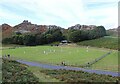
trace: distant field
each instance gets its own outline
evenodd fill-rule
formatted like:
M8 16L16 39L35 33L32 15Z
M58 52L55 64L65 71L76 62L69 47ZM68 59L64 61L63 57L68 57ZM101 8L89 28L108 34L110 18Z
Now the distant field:
M85 64L105 54L111 50L107 49L104 49L89 47L87 51L87 47L82 47L74 46L68 45L70 46L61 46L57 47L53 46L55 47L49 46L43 46L27 47L22 47L14 49L7 49L3 50L2 54L5 55L5 54L9 54L16 59L20 59L36 62L51 64L54 64L61 65L61 62L64 61L66 62L66 65L72 66L76 66L80 67L80 66ZM114 54L115 52L115 54L108 56L105 58L103 62L99 64L99 62L95 65L94 69L99 69L106 70L106 67L107 66L104 66L100 68L99 67L103 65L101 64L107 63L108 67L109 65L113 65L112 67L108 68L107 69L108 70L113 71L117 71L117 66L118 66L117 62L118 58L117 51L113 51ZM107 57L109 58L107 59L106 59ZM103 60L102 58L101 62ZM115 68L114 70L112 69ZM109 62L106 62L107 61Z
M88 46L99 47L106 48L113 49L117 50L118 48L118 38L117 37L107 36L102 38L91 40L83 41L78 43L78 45Z

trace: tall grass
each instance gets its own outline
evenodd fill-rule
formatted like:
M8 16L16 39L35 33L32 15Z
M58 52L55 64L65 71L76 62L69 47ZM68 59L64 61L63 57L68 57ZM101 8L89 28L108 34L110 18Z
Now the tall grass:
M81 71L77 71L67 70L45 70L41 71L41 72L51 76L54 78L55 78L68 83L71 84L75 84L73 83L78 84L76 83L80 84L78 83L83 84L93 84L95 83L98 84L96 83L100 84L98 83L103 84L109 83L116 84L118 83L118 78L120 77L113 77L109 75L102 75L101 73L101 75L93 73L89 73Z
M2 68L2 80L3 84L6 84L11 82L12 83L16 83L14 82L18 83L22 83L21 82L26 84L27 82L31 83L29 82L38 83L39 81L39 80L33 73L28 70L26 65L22 64L19 63L13 60L11 60L3 59Z

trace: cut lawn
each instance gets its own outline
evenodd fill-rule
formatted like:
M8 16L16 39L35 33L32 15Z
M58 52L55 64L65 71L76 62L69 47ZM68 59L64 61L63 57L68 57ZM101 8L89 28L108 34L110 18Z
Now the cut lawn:
M90 67L93 69L102 69L107 70L118 71L118 51L114 51L108 56L107 56L101 60L97 62ZM119 52L120 54L120 51ZM120 65L119 64L119 66L120 66Z
M57 47L53 46L36 46L32 47L22 47L14 49L6 49L2 51L2 55L9 54L16 59L28 60L28 61L44 63L49 64L61 65L61 62L64 61L65 61L66 65L71 66L75 66L79 67L91 61L92 61L97 58L109 52L111 50L106 49L102 50L104 49L89 47L87 52L87 47L70 46L61 46ZM103 64L105 64L107 62L108 67L109 65L113 65L112 67L107 69L108 70L113 71L117 71L118 69L116 68L113 70L113 67L117 67L118 65L117 61L115 60L119 60L118 59L117 55L118 51L114 51L112 52L116 54L111 54L110 56L108 55L109 56L105 57L109 59L104 59L104 58L100 61L105 60ZM100 68L97 68L103 65L102 64L101 62L100 64L99 64L92 68L97 69L106 70L106 66L104 66Z

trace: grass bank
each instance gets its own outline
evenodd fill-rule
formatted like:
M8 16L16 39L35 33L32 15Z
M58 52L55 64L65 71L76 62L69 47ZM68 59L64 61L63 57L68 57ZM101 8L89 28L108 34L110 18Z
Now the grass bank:
M90 40L80 42L76 43L79 45L86 46L91 46L95 47L106 48L118 50L118 40L120 40L120 38L118 39L117 37L113 37L107 36L102 38Z

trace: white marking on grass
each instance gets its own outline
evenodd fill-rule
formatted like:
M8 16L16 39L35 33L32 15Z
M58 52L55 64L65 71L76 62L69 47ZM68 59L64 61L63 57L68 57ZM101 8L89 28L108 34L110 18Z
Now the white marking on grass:
M44 55L46 52L47 51L44 51Z
M88 52L89 45L88 47L87 45L87 47L86 50L87 48L86 52Z

